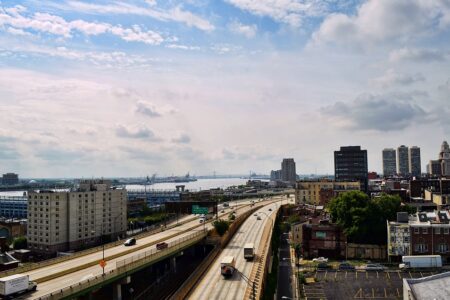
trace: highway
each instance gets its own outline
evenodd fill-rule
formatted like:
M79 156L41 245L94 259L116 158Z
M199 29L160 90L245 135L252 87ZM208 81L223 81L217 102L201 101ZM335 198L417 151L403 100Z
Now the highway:
M98 252L79 257L53 265L23 273L29 275L31 280L37 280L53 274L57 274L69 269L77 267L84 264L95 262L96 264L78 271L72 272L66 275L61 275L55 278L39 283L37 292L24 295L21 299L34 299L58 290L64 287L72 285L85 280L91 277L102 274L102 268L97 264L102 258L102 250ZM122 245L107 249L105 249L105 257L107 261L105 272L115 268L116 262L144 252L154 248L157 241L163 240L170 244L171 242L198 231L204 230L204 226L208 229L212 228L211 222L204 225L200 225L199 220L197 219L176 227L137 240L136 246L126 247ZM249 200L239 202L239 208L236 209L234 203L232 204L238 215L249 209ZM232 210L227 208L224 213L219 213L219 216L227 216ZM127 254L125 252L133 248L138 248L140 245L142 248ZM120 255L118 258L112 259L107 258L115 255Z
M211 266L207 273L203 276L200 282L189 296L189 299L195 300L202 299L212 299L221 300L228 299L232 300L237 299L243 299L248 284L239 273L241 273L248 278L252 269L254 262L245 260L243 256L243 247L245 243L254 243L256 253L259 253L258 248L266 222L272 222L267 218L275 213L278 204L271 204L260 209L256 212L262 219L257 221L257 217L253 215L248 218L241 226L227 246L221 253ZM230 279L224 279L220 272L220 262L226 256L234 256L237 270ZM268 211L270 207L273 211Z

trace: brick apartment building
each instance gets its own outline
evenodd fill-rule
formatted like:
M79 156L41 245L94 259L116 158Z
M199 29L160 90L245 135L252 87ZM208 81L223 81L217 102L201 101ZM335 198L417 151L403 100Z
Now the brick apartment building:
M405 255L441 255L444 262L450 262L450 213L446 210L440 210L431 212L421 212L411 215L406 218L404 216L400 219L398 217L396 222L388 222L388 255L390 260L398 260Z
M320 220L318 224L303 224L302 229L302 253L304 257L311 258L323 256L325 257L334 258L345 257L346 238L342 230L339 226L330 223L329 220Z

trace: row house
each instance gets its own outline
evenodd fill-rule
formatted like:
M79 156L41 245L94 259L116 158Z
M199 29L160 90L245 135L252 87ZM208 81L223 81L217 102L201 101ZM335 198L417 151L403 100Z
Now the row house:
M388 256L390 260L397 261L401 259L401 256L408 255L441 255L444 262L450 262L450 213L446 210L440 210L431 212L421 212L405 217L404 213L398 214L396 222L388 222Z

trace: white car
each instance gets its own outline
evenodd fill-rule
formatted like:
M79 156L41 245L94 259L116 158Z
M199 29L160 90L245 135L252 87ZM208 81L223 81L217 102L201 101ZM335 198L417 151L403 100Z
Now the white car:
M328 258L322 257L319 257L315 258L312 260L313 262L324 263L328 262Z

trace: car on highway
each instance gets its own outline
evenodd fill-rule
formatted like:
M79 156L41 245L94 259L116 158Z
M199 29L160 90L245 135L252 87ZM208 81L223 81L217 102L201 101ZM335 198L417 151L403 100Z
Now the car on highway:
M259 216L258 215L256 219L258 220L261 220L261 217Z
M225 210L222 210L221 213L225 213Z
M132 246L136 244L136 239L134 238L129 238L131 239L127 239L124 243L125 246Z
M256 212L253 216L258 216Z
M318 257L316 258L315 258L311 261L319 263L324 263L328 262L328 258L322 257Z
M204 217L199 219L199 223L201 224L205 222L205 218Z
M341 270L355 270L355 267L349 263L347 262L343 262L339 264L338 269Z
M362 268L365 270L368 271L383 271L387 268L386 267L380 264L368 264Z
M272 211L271 207L270 209L269 207L269 211Z
M156 249L158 250L162 250L168 248L168 244L164 242L163 242L156 244Z

